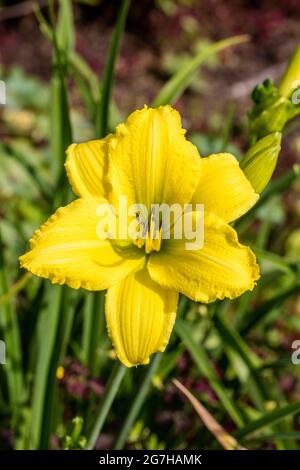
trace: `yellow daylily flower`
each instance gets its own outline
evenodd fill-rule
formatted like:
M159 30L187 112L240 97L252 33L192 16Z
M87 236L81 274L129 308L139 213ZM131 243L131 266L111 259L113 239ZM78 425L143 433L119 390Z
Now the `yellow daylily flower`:
M254 255L249 248L240 244L235 230L228 224L248 211L259 198L233 156L226 153L201 158L196 147L186 139L179 113L169 105L153 109L146 107L131 114L125 123L118 126L115 133L103 139L72 145L68 148L65 166L70 183L78 199L57 211L35 234L30 242L30 250L20 258L21 266L42 277L49 278L52 282L95 291L107 289L105 311L108 331L119 360L128 367L141 364L148 364L150 355L158 351L164 351L169 340L175 319L179 292L193 300L207 303L227 297L232 299L253 288L260 274ZM197 217L197 204L204 204L204 247L187 251L184 239L163 239L161 224L157 233L151 214L144 238L120 240L98 238L96 227L99 221L97 210L100 204L109 203L116 207L116 217L130 221L117 210L119 198L126 196L129 204L142 204L150 211L152 204L191 204Z

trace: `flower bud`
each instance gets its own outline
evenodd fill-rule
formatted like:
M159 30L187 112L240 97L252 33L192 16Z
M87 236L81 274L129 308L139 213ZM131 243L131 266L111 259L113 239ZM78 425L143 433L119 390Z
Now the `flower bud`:
M241 168L257 193L262 192L270 180L276 167L278 157L281 147L281 132L275 132L264 137L256 142L248 151L240 163Z
M291 97L291 95L300 85L300 46L297 46L290 60L286 70L282 78L278 89L280 94L286 97Z
M300 108L295 106L293 102L287 97L281 95L278 90L270 79L267 79L256 87L252 93L252 97L255 104L249 113L249 121L251 134L257 138L260 138L266 136L271 133L282 131L288 120L292 119L296 115L300 113Z

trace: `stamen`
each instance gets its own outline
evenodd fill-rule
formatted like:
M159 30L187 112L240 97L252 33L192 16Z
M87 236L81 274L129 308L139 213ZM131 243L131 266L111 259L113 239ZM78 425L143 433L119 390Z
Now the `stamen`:
M135 245L142 249L144 245L146 254L149 254L154 251L160 251L161 246L162 242L162 225L159 229L156 221L153 210L151 213L150 226L147 231L147 224L141 222L145 229L145 233L143 230L143 237L138 238L134 241Z

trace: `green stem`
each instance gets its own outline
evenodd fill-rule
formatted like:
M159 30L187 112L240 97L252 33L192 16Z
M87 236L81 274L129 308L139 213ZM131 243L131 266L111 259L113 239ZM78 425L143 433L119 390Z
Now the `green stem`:
M10 401L12 411L13 409L14 426L17 424L15 420L19 417L20 406L26 398L26 393L22 368L22 359L20 333L16 311L10 298L2 307L0 311L0 324L3 330L5 343L6 343L6 364L5 368L7 375L9 399ZM0 294L6 293L8 290L8 281L5 267L4 252L2 241L1 232L0 230Z
M148 369L144 379L132 404L126 419L123 425L114 447L115 450L119 450L123 449L125 443L128 435L139 414L144 403L150 388L152 379L157 370L162 357L162 353L157 353Z
M99 112L96 117L96 121L97 137L102 138L108 133L109 115L109 108L114 76L115 67L121 41L130 4L130 0L122 0L111 43L109 49L103 78L101 99L100 103Z
M69 308L73 308L69 301L69 292L66 288L59 286L54 287L49 285L47 291L47 308L40 317L38 334L39 346L39 355L37 360L32 407L32 413L29 434L29 449L48 449L50 435L53 423L53 417L56 410L55 404L56 394L56 370L63 351L66 347L71 330L72 316L68 313ZM66 83L67 71L68 51L59 50L56 31L53 2L49 3L49 12L51 20L51 31L54 45L53 58L51 118L51 149L54 156L54 177L57 188L54 203L55 208L66 203L68 198L68 187L64 169L65 151L72 141L72 133ZM62 14L61 8L58 15Z
M243 428L235 432L234 435L236 438L241 439L245 438L246 436L263 428L264 427L272 425L292 414L299 412L300 408L300 403L296 402L277 409L275 411L267 413L262 417L257 420L252 422L248 424Z
M20 279L14 284L4 293L0 297L0 306L4 305L9 302L13 300L11 299L16 296L20 290L22 290L32 276L31 272L26 272L26 273L22 275Z
M47 300L50 308L45 310L40 318L39 333L39 355L36 368L34 394L33 393L32 414L28 446L31 449L48 449L54 407L54 403L56 379L56 373L61 351L65 338L64 333L67 316L66 309L68 305L67 290L59 286L50 286L49 284L47 291L48 296Z
M118 362L115 365L106 387L105 391L96 419L95 423L88 439L86 448L91 451L95 446L96 442L104 424L113 402L118 391L121 383L124 377L126 370L125 366Z
M101 333L103 329L104 319L104 299L105 293L102 291L95 293L87 293L85 303L83 325L83 338L82 342L83 356L83 360L86 366L90 369L91 373L95 375L97 373L96 368L96 350L100 343Z

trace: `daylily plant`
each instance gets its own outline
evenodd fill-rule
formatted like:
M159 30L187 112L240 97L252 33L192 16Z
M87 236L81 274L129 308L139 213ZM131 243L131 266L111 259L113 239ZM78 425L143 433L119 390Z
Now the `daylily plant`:
M235 157L225 152L201 158L196 147L186 139L179 113L169 105L154 109L145 107L132 113L125 123L119 125L114 133L102 139L71 145L67 151L66 170L72 189L79 198L58 210L34 235L30 242L31 249L20 258L21 266L39 276L51 279L53 283L65 284L76 289L81 287L92 291L107 290L105 305L107 327L117 355L121 362L128 367L148 363L150 355L158 351L164 351L169 341L176 315L179 292L193 300L206 303L225 298L233 299L254 288L255 282L259 277L259 269L254 255L249 248L240 244L236 232L229 224L247 212L255 203L259 197L242 171ZM141 240L122 241L98 238L96 229L98 222L97 207L106 201L116 207L120 196L126 196L129 204L142 204L150 209L152 204L193 204L204 204L204 247L193 250L186 250L186 240L172 238L158 240L153 238L150 223L145 242Z

